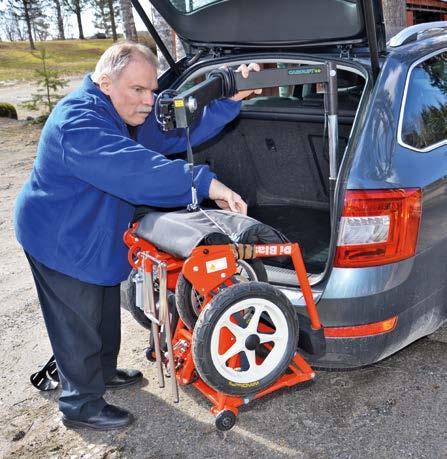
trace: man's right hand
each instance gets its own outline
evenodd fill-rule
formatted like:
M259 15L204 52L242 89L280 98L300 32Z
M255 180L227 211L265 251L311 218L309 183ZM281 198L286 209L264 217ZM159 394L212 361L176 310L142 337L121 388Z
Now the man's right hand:
M209 190L209 198L215 201L218 206L224 210L228 210L245 215L247 214L247 204L243 200L240 195L236 193L222 183L216 179L212 179Z

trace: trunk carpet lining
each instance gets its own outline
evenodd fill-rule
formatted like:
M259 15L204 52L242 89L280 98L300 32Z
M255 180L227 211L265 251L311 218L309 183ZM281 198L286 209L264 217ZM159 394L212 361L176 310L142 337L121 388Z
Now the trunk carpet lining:
M308 273L319 273L323 271L327 260L330 237L330 216L328 210L323 210L310 208L291 206L264 206L262 207L251 207L248 211L248 215L279 230L292 242L298 242L301 249L306 267ZM293 268L290 261L282 266ZM268 265L268 259L265 260Z

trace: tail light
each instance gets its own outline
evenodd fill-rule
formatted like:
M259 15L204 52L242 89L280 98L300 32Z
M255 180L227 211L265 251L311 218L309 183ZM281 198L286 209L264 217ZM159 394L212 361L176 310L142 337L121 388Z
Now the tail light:
M373 266L396 262L415 255L421 212L421 190L414 188L407 189L367 190L347 190L345 197L344 208L342 214L334 266L339 267L362 267Z

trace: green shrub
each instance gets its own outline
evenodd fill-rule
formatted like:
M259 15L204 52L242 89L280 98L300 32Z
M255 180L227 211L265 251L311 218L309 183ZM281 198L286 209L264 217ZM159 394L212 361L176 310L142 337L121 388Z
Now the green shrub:
M0 117L12 118L13 119L18 119L16 108L11 104L7 103L4 103L0 102Z

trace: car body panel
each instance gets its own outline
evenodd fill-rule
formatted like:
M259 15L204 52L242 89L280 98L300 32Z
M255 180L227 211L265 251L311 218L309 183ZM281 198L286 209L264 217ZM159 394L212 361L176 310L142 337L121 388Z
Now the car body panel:
M422 190L422 213L415 256L397 263L365 268L333 268L318 303L318 308L324 326L345 326L382 321L397 315L398 320L396 329L391 332L369 337L345 339L338 338L328 339L327 354L314 363L325 366L338 367L365 365L380 360L419 338L433 332L447 320L447 277L445 273L447 258L447 145L441 145L427 152L418 152L400 145L397 140L398 125L408 71L413 63L436 51L441 52L447 48L447 35L403 46L393 51L384 62L379 78L368 100L368 107L361 117L350 146L347 150L343 169L340 174L339 181L341 198L345 189L366 189L418 188Z
M355 141L357 145L352 152L352 162L346 186L349 189L377 188L422 187L434 182L439 174L436 165L441 164L445 154L445 145L431 151L426 154L405 148L397 143L397 133L401 106L403 98L407 72L412 63L433 51L447 49L447 35L429 40L430 45L412 47L408 45L390 54L384 62L379 78L371 95L361 128L358 137ZM421 171L422 166L425 174L414 174L415 170Z

